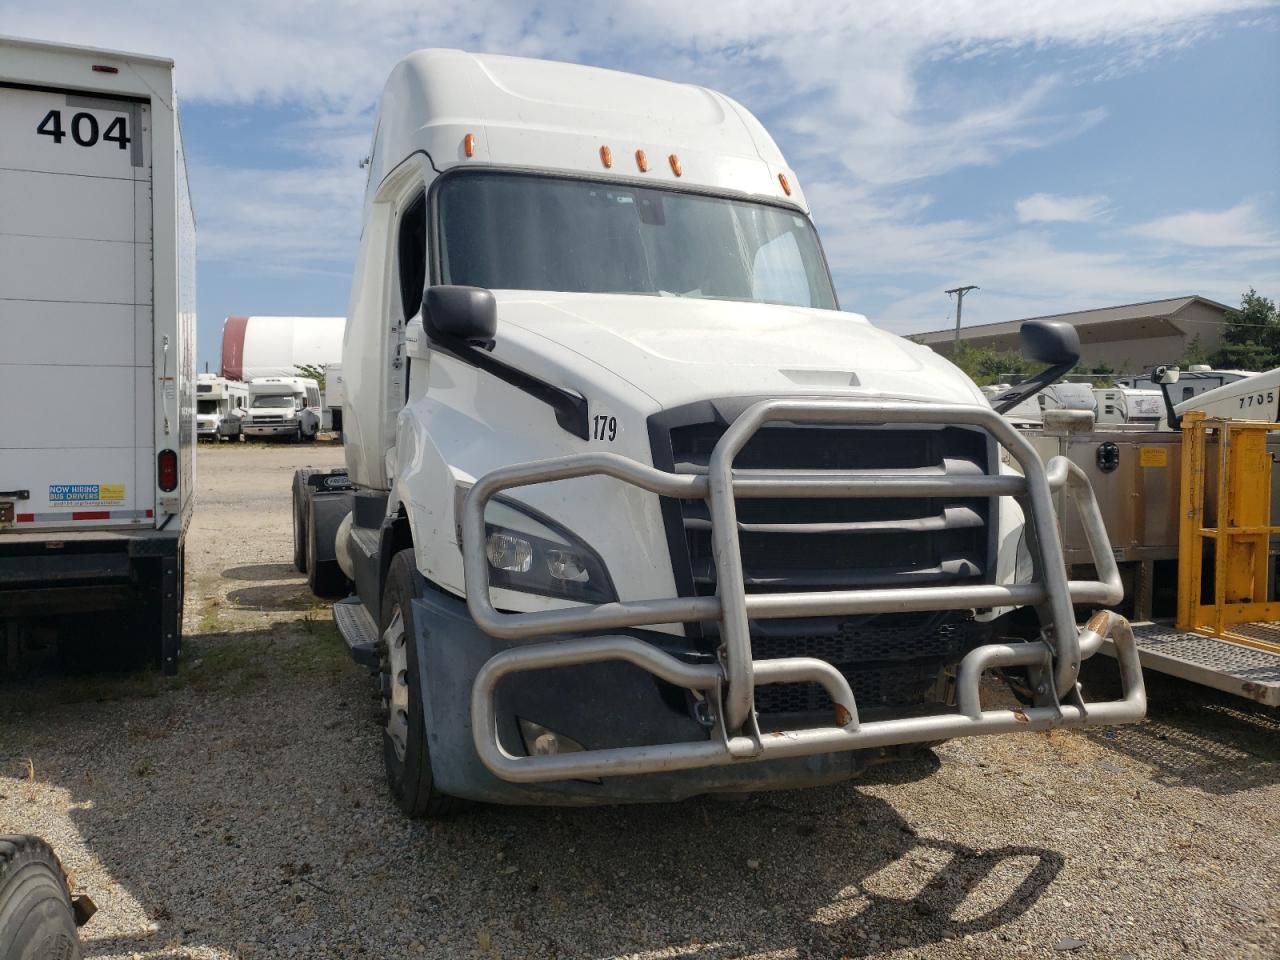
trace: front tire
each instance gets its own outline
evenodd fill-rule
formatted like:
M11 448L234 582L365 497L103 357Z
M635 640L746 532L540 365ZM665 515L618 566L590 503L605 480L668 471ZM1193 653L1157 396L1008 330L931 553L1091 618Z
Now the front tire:
M76 920L65 875L57 858L47 843L35 837L23 835L0 836L0 960L78 960L82 956L76 929Z
M417 656L415 611L412 602L423 595L424 583L416 568L413 550L405 549L395 555L390 565L382 602L380 682L384 699L383 756L388 784L397 805L410 818L438 818L448 816L462 807L462 801L438 791L433 781L421 692L421 674Z

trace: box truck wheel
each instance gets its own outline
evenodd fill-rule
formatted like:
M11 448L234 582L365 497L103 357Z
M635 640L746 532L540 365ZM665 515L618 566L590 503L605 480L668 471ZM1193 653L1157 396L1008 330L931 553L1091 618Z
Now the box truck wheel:
M397 553L390 564L382 603L380 680L384 697L383 755L388 784L397 803L405 814L414 818L438 818L457 812L465 803L436 790L433 781L423 705L416 645L415 614L412 601L423 596L424 582L416 568L413 549L406 549Z
M306 545L306 572L308 585L312 593L319 597L341 597L347 595L349 583L336 559L336 538L338 527L350 509L349 497L325 494L320 496L312 495L307 496L305 509Z
M67 881L58 859L48 844L36 837L25 835L0 835L0 960L51 960L78 959L82 956L76 931L77 915L71 899Z

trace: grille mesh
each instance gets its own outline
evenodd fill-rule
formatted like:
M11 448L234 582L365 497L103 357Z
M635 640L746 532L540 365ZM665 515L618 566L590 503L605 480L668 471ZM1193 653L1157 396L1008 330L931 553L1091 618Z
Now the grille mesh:
M992 501L980 498L798 499L744 499L738 501L739 539L748 593L974 583L987 579L992 563L989 521ZM753 624L753 655L757 660L810 655L834 664L849 682L861 711L933 703L946 695L943 672L967 650L968 624L959 614L899 614L849 619L825 618ZM792 472L808 470L851 471L878 476L974 476L992 470L989 440L983 432L959 427L890 428L772 425L759 430L735 460L735 469ZM717 589L708 510L704 502L682 501L679 518L688 554L674 557L678 582L691 583L695 594L710 595ZM726 424L704 422L674 426L667 435L676 472L702 474ZM755 689L758 713L774 717L832 709L823 688L813 684L774 684ZM851 524L848 530L788 530L788 524Z
M795 656L812 656L830 662L847 678L860 711L883 707L899 707L921 703L935 693L941 671L960 659L968 639L969 621L944 620L937 616L883 615L861 624L845 623L836 632L752 638L753 659L771 659ZM756 687L756 709L762 716L831 710L832 704L825 691L817 684L778 684Z

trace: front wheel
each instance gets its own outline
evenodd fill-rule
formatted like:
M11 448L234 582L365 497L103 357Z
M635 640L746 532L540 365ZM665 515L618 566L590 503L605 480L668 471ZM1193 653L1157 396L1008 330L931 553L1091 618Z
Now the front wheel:
M462 801L438 791L433 781L421 693L421 678L417 655L415 613L412 601L423 595L423 581L416 568L413 551L407 548L396 554L390 565L382 606L380 674L385 722L383 733L384 766L391 793L404 813L413 818L438 818L450 815L462 807Z
M82 956L76 929L76 918L64 873L56 856L45 842L35 837L23 835L0 836L0 960L78 960Z

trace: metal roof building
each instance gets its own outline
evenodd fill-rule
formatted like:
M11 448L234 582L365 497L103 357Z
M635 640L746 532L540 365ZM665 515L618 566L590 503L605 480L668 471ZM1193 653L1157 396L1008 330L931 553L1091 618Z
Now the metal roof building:
M1191 295L1181 297L967 327L961 329L961 338L976 347L1015 352L1019 349L1018 331L1025 319L1049 319L1066 321L1077 328L1081 343L1081 364L1090 367L1105 364L1119 371L1138 373L1160 363L1176 362L1183 357L1196 339L1201 350L1212 352L1222 345L1228 306L1203 297ZM955 327L913 335L915 339L942 353L950 351Z

